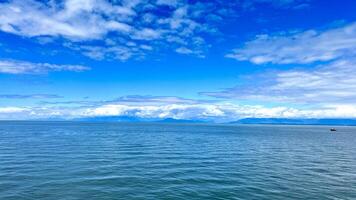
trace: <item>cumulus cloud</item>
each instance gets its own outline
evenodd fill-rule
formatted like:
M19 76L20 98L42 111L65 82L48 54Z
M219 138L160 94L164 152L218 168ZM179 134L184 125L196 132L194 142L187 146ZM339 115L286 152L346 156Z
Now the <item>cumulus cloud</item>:
M183 41L195 48L205 49L204 43L198 44L193 42L202 32L209 32L206 24L199 23L199 18L192 16L195 9L194 4L189 4L184 1L161 0L157 1L140 0L135 2L123 1L93 0L38 1L32 0L13 0L0 3L0 30L25 37L36 38L41 42L43 37L46 41L55 42L55 40L49 40L49 38L60 38L65 39L64 46L83 52L87 56L97 59L113 58L114 59L124 60L134 57L142 57L155 46L158 49L174 47L175 49L179 44L175 41ZM165 15L159 14L161 9L165 10ZM138 44L134 48L131 44ZM95 41L95 45L91 42ZM170 7L168 10L166 6Z
M240 61L249 61L256 64L274 63L275 64L290 64L297 63L302 64L311 63L319 61L329 61L342 58L346 56L355 56L356 48L356 23L352 23L341 27L321 31L315 30L308 30L303 32L293 33L286 33L274 35L258 35L255 40L245 43L243 47L235 49L230 53L226 55L226 57L233 58Z
M58 1L52 0L48 1L26 0L11 0L0 2L0 31L18 35L25 38L34 38L42 44L58 42L70 48L81 52L85 55L95 59L113 59L126 60L130 58L141 58L155 50L169 49L173 50L178 49L183 45L194 52L192 55L201 56L208 49L209 45L204 39L218 33L222 19L233 17L238 7L243 5L239 2L228 2L224 1L202 2L179 0L140 0L132 1L120 0L116 1L104 0L70 0ZM278 0L257 0L249 1L251 5L263 3L274 5L287 5L294 4L294 1ZM151 48L136 48L128 45L133 43L153 47ZM183 52L178 50L177 53Z
M37 74L46 73L54 71L68 71L79 72L87 70L91 69L89 67L78 65L61 65L46 63L35 63L23 61L13 60L0 60L0 73L13 74Z
M55 3L55 1L50 1L47 3L42 3L38 1L28 0L14 0L9 2L0 4L0 29L3 31L25 36L29 37L38 36L60 36L71 39L76 40L96 39L100 38L111 31L124 32L130 32L130 26L124 23L110 17L111 14L118 18L126 19L126 17L133 16L135 12L126 7L118 6L114 6L103 0L68 0L63 3ZM108 20L104 18L108 16Z

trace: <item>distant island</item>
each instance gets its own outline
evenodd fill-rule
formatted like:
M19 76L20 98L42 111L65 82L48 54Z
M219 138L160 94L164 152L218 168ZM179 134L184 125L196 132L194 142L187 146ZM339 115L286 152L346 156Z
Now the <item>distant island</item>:
M355 126L356 124L356 119L336 119L338 118L332 119L333 118L325 119L318 119L314 118L304 119L300 119L280 118L245 118L237 121L231 122L229 123L232 124L265 124L294 125L338 125Z

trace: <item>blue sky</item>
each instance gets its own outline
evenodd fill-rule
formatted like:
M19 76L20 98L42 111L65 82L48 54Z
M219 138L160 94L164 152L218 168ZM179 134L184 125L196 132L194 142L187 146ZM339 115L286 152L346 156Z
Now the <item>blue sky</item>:
M0 119L22 119L67 118L122 115L152 118L201 119L217 121L231 121L247 117L328 118L356 118L356 13L356 2L349 0L340 1L308 0L243 0L227 1L135 0L126 1L104 0L0 0Z

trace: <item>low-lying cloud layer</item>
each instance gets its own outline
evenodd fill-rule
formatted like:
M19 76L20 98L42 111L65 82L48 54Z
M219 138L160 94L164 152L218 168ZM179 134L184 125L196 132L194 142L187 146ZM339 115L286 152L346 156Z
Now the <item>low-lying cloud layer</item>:
M158 97L150 96L149 98L137 96L131 100L125 96L117 99L125 99L121 101L116 100L98 103L78 102L73 106L71 102L61 102L61 105L49 104L39 106L25 107L0 107L0 119L37 119L60 118L67 119L91 117L114 116L126 116L151 119L161 119L168 118L197 120L205 120L219 122L227 122L249 117L263 118L268 117L303 118L356 118L356 106L350 105L332 105L316 108L300 109L281 106L268 107L259 105L242 105L225 102L206 102L202 100L195 100L181 99L177 97ZM145 103L146 99L149 102Z

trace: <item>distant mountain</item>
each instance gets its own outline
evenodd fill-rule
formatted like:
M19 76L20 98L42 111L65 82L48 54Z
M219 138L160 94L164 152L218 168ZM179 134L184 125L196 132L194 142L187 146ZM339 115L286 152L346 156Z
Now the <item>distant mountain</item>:
M245 118L237 121L231 122L229 123L234 124L277 124L296 125L352 125L352 126L356 125L356 119L299 119L279 118Z
M99 117L92 117L78 118L73 120L76 121L83 121L100 122L135 122L150 121L154 121L158 119L149 119L136 117L130 116L101 116Z
M169 123L203 123L206 121L194 120L188 120L180 119L168 118L164 118L166 119L156 121L156 122Z

